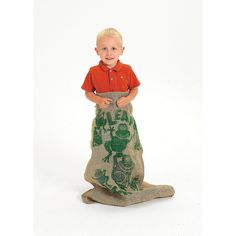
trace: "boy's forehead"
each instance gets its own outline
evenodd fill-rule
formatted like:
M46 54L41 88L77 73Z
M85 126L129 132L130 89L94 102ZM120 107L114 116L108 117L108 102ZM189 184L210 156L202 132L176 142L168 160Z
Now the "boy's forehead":
M119 37L111 36L103 36L99 37L97 42L98 44L98 46L108 44L119 44L117 45L121 46L121 39Z

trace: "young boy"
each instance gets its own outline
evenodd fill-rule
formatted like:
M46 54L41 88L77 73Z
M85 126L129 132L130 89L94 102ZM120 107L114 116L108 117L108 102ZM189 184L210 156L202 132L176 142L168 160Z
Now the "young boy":
M119 61L119 57L123 54L124 49L121 34L117 30L112 28L108 28L100 32L97 37L97 47L94 49L101 60L98 66L91 67L88 73L82 86L85 91L86 97L93 102L99 105L100 108L104 108L108 107L112 100L108 98L103 98L98 96L94 94L94 91L101 93L102 92L129 92L128 96L119 98L117 102L117 107L124 107L134 99L138 92L138 87L140 83L137 78L132 69L129 65L124 64Z
M164 197L173 196L174 190L171 186L165 185L153 185L143 182L144 174L144 166L142 156L142 147L139 139L137 127L135 120L132 114L132 108L131 101L136 97L140 83L135 74L130 66L120 62L119 58L123 53L124 49L121 35L115 28L107 28L100 32L97 37L97 41L95 50L100 59L99 65L91 67L83 83L82 88L85 92L85 96L91 101L96 103L96 116L93 122L92 131L92 140L91 144L92 152L92 156L87 165L84 177L89 182L95 187L82 195L82 200L86 203L98 202L111 205L124 206L160 197Z

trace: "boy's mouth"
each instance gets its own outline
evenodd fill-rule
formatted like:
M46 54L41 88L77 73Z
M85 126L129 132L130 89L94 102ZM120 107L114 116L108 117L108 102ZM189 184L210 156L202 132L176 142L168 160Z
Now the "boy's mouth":
M106 58L106 60L113 60L115 58Z

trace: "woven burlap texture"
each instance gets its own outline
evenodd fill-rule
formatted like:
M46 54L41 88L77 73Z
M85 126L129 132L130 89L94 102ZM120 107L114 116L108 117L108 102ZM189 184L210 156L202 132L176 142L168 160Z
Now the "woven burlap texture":
M146 201L157 198L170 197L174 195L174 190L172 186L166 185L153 185L143 181L144 179L144 165L142 156L143 150L140 140L136 123L132 113L133 111L131 103L123 108L118 108L116 102L121 97L127 96L129 93L119 92L111 92L107 93L99 93L98 96L110 98L114 101L105 109L96 108L96 116L92 124L92 138L91 143L92 155L87 165L84 176L85 180L92 184L94 188L86 192L82 196L83 202L88 203L98 202L103 204L119 206L126 206Z

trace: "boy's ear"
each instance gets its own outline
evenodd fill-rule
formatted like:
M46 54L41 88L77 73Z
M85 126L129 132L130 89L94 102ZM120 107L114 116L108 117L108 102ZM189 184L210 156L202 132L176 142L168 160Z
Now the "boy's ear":
M98 54L98 49L96 47L94 48L97 54Z
M125 47L122 47L122 55L125 49Z

